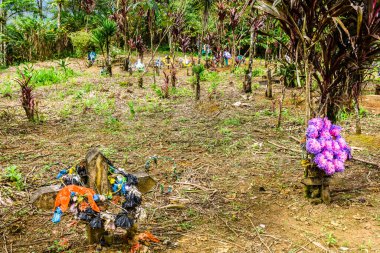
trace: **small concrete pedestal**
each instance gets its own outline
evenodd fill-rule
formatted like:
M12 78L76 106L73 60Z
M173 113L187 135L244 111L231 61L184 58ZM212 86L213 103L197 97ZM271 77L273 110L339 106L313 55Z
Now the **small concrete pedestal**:
M305 186L305 196L312 199L312 203L317 204L322 203L328 204L331 202L330 191L329 184L330 186L330 181L331 177L326 175L322 170L318 169L316 165L308 165L305 167L304 178L302 182Z

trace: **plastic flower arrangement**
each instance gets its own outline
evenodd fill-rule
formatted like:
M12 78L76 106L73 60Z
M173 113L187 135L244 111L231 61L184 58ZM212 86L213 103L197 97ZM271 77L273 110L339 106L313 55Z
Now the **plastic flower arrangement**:
M332 175L336 172L343 172L345 168L344 165L345 161L352 158L351 153L351 149L348 145L344 139L340 134L341 130L341 126L334 125L326 118L312 118L308 123L308 127L306 131L306 151L312 155L312 161L316 164L318 168L322 170L328 175Z

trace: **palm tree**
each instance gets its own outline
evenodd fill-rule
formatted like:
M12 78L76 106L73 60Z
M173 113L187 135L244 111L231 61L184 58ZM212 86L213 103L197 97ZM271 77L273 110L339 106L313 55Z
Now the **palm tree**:
M110 20L106 19L102 23L100 27L93 31L93 36L92 38L95 43L99 46L104 56L104 47L105 45L106 61L106 65L107 71L112 77L112 70L110 52L110 46L112 37L116 34L117 28L117 27L116 23Z

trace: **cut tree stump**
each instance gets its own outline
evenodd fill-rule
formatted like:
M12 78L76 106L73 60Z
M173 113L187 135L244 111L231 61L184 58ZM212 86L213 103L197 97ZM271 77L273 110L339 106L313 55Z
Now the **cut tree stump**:
M330 190L329 186L331 177L327 176L323 171L319 169L314 165L307 165L305 168L304 178L301 182L305 185L305 195L307 198L311 198L313 203L320 203L322 202L328 205L331 201Z
M94 190L99 194L106 195L111 191L111 187L108 180L108 174L109 166L105 157L98 149L90 149L87 154L85 160L86 160L86 164L88 179L88 187Z
M90 149L87 154L84 160L80 162L80 166L86 166L88 181L85 186L92 189L99 194L106 195L112 190L108 180L108 174L109 166L107 158L97 149ZM30 202L38 208L46 210L53 210L56 196L62 185L51 185L40 188L31 194ZM138 179L137 189L142 193L146 193L152 190L156 183L157 182L145 172L139 172L134 174ZM87 238L89 244L100 243L100 241L105 235L104 229L92 229L87 223L86 230ZM126 234L130 235L134 234L137 228L133 226L133 229L128 230Z
M54 208L55 199L57 194L60 189L60 185L52 185L48 186L45 186L40 188L31 194L30 201L35 206L40 209L45 210L53 210Z

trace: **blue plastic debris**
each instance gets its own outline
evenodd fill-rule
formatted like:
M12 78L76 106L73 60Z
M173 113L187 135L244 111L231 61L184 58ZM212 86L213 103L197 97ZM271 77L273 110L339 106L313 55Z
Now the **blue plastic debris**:
M61 170L58 174L56 178L59 179L63 176L69 173L68 172L66 169L62 169L64 170Z
M53 223L59 223L61 221L62 211L60 207L57 207L54 213L52 220Z

